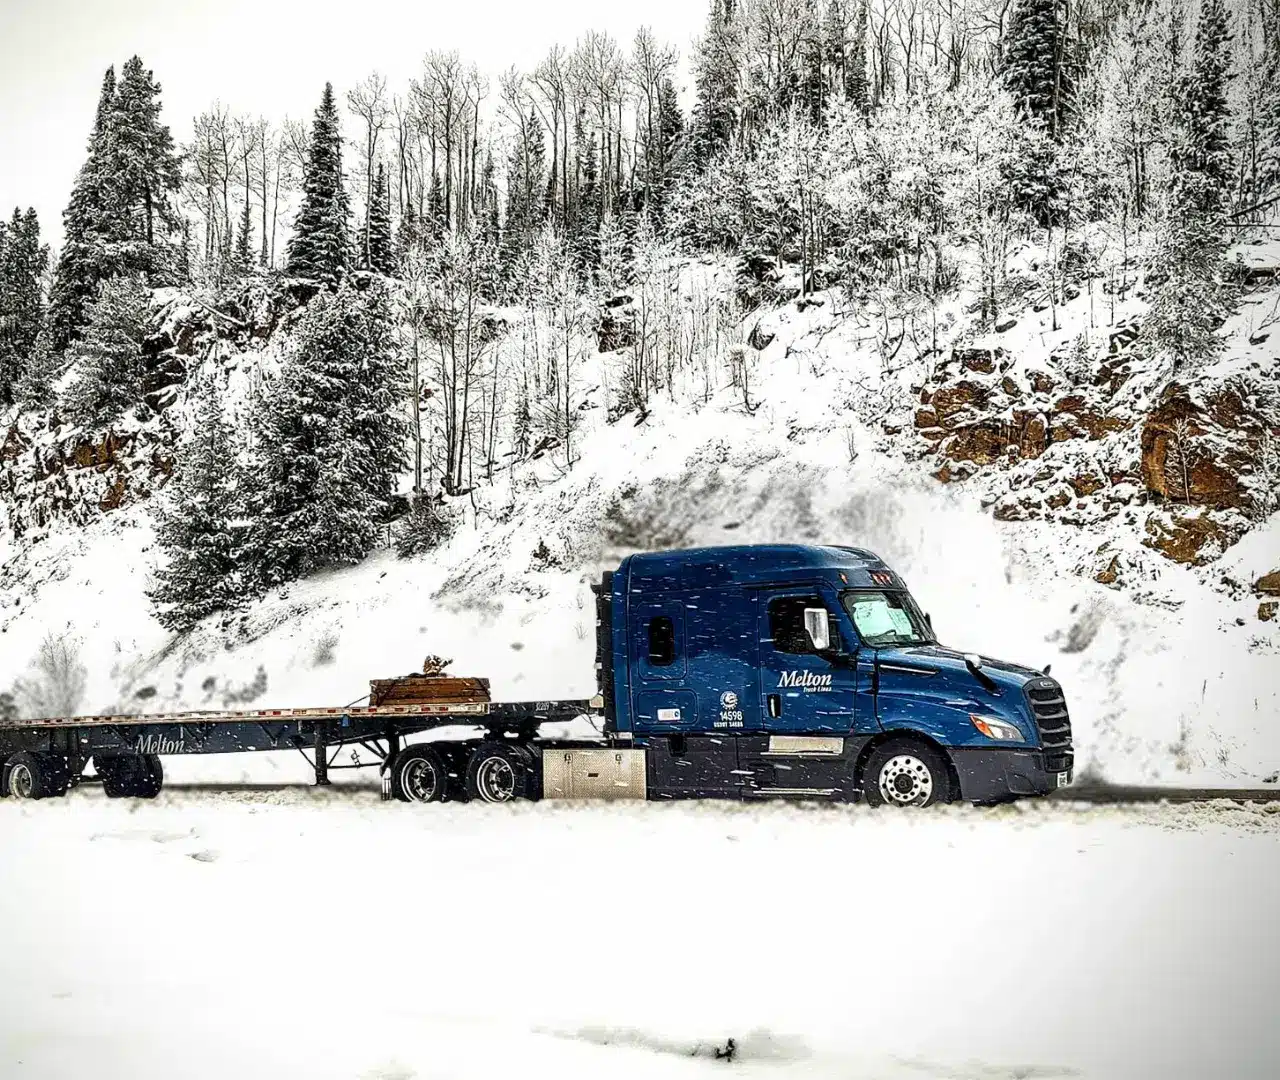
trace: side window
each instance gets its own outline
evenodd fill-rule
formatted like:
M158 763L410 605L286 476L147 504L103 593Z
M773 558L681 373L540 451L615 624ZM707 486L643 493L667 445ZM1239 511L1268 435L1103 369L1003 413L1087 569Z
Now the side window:
M825 604L819 596L796 596L773 599L768 608L770 633L776 652L791 654L813 654L813 648L805 628L804 613L806 608L825 608Z
M648 662L655 667L669 666L675 662L675 637L674 624L671 618L664 616L652 618L648 625Z

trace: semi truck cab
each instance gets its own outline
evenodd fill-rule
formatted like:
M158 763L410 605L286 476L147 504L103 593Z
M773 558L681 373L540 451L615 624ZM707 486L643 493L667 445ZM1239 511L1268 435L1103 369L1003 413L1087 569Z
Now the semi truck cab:
M1046 793L1071 782L1073 767L1070 721L1062 689L1044 672L942 647L930 623L898 574L870 550L837 546L765 545L698 549L630 555L597 588L599 636L596 668L610 742L643 751L648 797L772 797L864 799L872 804L923 805L957 799L983 803Z

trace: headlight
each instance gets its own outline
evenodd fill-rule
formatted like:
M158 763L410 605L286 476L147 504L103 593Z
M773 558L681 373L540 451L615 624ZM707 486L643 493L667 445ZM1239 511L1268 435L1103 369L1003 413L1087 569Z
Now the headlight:
M1024 738L1020 730L1014 725L996 719L971 714L971 720L976 729L985 736L993 740L1023 742Z

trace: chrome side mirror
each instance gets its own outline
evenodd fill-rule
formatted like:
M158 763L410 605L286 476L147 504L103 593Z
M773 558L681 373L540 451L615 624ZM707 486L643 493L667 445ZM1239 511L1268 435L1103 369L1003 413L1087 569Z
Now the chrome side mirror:
M830 638L828 614L825 608L805 608L804 613L805 628L811 643L815 651L820 653L830 650Z

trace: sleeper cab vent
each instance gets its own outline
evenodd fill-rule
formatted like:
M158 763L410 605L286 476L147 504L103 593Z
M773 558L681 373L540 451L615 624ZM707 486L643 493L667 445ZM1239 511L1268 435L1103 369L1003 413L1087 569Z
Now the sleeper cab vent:
M602 574L601 584L591 586L596 598L596 641L595 668L597 676L597 689L603 700L606 719L616 721L615 698L615 678L612 641L613 613L612 595L613 585L613 572L607 571Z

